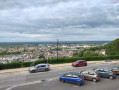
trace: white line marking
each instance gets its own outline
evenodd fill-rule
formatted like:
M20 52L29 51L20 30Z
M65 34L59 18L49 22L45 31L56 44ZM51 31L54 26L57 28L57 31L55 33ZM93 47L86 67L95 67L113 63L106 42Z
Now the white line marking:
M32 84L41 83L41 81L36 81L31 83L30 83L18 84L20 85L15 85L11 87L6 89L6 90L10 90L14 88L19 86L28 85Z

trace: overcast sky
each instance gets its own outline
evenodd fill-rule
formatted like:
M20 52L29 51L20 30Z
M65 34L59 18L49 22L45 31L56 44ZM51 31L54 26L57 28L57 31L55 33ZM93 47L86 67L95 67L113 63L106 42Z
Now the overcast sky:
M119 38L119 0L0 0L0 42L17 42L46 41L56 41L58 37L60 41L98 41L105 40L103 41L109 40L113 40L117 38Z

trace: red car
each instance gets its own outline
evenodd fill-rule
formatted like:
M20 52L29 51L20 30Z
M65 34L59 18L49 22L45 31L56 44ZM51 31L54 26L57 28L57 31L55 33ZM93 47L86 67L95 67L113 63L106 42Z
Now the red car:
M87 66L87 62L84 60L78 60L74 62L73 61L72 66L76 67L83 66Z

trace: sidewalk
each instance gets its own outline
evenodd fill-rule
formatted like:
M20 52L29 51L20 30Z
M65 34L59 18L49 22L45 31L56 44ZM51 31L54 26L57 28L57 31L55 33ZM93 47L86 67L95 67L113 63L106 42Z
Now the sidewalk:
M0 70L0 74L9 73L13 73L17 72L28 71L29 67L25 67L27 68L20 68L12 69ZM72 64L70 63L66 63L62 64L50 64L51 69L52 68L59 67L70 66ZM103 64L108 63L119 63L119 61L106 62L102 61L89 61L86 63L105 63Z

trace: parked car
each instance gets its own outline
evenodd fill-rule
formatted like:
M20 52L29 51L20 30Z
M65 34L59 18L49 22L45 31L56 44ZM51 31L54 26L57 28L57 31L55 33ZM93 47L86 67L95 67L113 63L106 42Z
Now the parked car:
M83 66L87 66L87 62L84 60L78 60L74 62L73 61L72 66L76 67Z
M79 86L84 84L84 76L79 73L75 72L71 72L69 73L64 74L58 79L62 82L66 82L73 83Z
M84 78L84 79L89 80L93 80L91 81L96 82L100 80L100 77L98 73L93 70L85 70L80 72L82 76L83 74Z
M111 68L105 67L101 67L93 69L98 72L96 73L99 73L100 77L103 77L111 79L111 80L116 78L116 74Z
M119 66L114 66L110 68L113 70L118 76L119 74Z
M34 73L34 72L45 71L49 71L50 69L50 65L48 64L38 64L38 65L30 67L29 70L29 72Z

